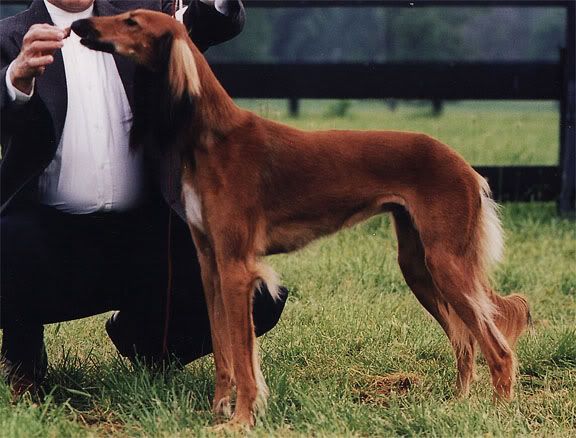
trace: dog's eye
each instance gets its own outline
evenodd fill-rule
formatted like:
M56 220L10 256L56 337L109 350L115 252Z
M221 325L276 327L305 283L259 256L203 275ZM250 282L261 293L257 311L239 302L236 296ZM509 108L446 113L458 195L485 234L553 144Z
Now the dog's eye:
M139 24L136 21L131 18L128 18L124 20L125 21L123 22L129 26L136 26Z

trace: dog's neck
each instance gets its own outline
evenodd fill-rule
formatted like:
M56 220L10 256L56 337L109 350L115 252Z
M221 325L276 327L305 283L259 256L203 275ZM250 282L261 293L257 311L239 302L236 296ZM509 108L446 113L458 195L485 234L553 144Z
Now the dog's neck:
M190 44L192 52L194 55L200 83L200 87L199 94L191 99L195 102L195 121L194 125L196 129L209 130L218 135L224 134L239 124L242 118L243 112L235 103L222 86L215 76L203 55L194 47Z
M184 88L181 96L174 96L174 89L179 86L174 84L168 64L166 69L155 73L144 68L136 76L135 90L134 123L131 135L131 143L133 147L143 146L149 150L189 149L189 145L179 144L178 139L195 139L196 146L209 147L214 143L205 139L223 137L242 122L245 111L238 108L216 78L204 57L191 41L186 41L193 56L193 65L188 67L194 70L195 78L180 78L180 86ZM179 65L178 69L185 69L187 65Z

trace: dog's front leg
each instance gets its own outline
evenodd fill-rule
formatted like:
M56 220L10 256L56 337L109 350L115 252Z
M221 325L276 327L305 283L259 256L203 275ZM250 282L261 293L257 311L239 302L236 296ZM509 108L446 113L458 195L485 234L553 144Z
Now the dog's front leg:
M197 250L201 272L204 291L211 328L211 335L216 372L215 385L215 391L212 408L216 417L230 417L232 412L231 405L231 395L234 379L228 324L222 301L220 290L220 282L213 250L207 237L191 225L190 227Z
M222 302L226 313L230 330L231 350L237 391L235 412L230 424L233 428L239 427L250 427L254 425L254 411L259 400L265 397L267 390L260 370L252 314L254 278L254 273L247 262L240 260L223 260L219 258L218 263L221 285Z

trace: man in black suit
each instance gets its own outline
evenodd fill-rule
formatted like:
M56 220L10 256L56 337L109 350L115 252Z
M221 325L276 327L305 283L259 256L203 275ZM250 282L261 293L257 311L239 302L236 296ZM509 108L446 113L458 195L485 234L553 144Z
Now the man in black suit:
M117 310L107 322L106 331L121 354L133 359L137 356L154 365L169 356L185 364L211 351L209 326L195 250L181 212L178 185L178 157L160 159L129 148L135 78L139 73L132 63L123 58L84 48L74 34L67 38L64 30L72 21L94 15L114 15L127 9L144 8L173 13L173 0L34 0L27 11L0 22L1 67L0 84L2 161L0 167L1 229L0 326L3 330L2 361L6 375L17 390L38 384L46 373L47 359L43 338L43 325ZM196 45L203 50L238 34L244 24L244 10L240 0L192 0L182 19ZM280 302L274 302L264 288L254 295L254 317L258 335L274 327L283 309L287 291ZM167 287L170 270L173 284Z

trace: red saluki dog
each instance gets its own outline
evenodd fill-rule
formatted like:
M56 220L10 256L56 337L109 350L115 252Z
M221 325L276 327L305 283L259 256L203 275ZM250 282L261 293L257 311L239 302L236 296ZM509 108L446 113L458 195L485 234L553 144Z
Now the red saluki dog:
M487 182L459 155L441 142L422 134L401 132L362 132L340 131L304 132L265 119L237 107L214 76L202 54L190 40L184 27L168 15L139 10L112 17L93 18L76 22L72 28L89 48L125 55L154 74L153 86L157 89L156 114L140 126L135 114L135 130L141 130L140 141L163 139L163 143L181 156L182 198L191 232L198 251L211 326L216 375L213 409L218 415L229 411L232 391L236 387L235 412L228 426L253 426L255 412L264 403L268 392L260 368L252 318L252 301L256 283L266 281L272 294L277 293L275 273L260 261L266 254L295 251L313 240L387 211L393 214L398 243L398 260L405 280L425 309L439 322L453 346L458 369L457 386L460 394L467 395L474 372L475 353L478 345L488 365L497 397L512 398L516 366L513 346L530 321L527 301L519 295L499 297L489 284L489 268L501 258L503 245L501 225Z

